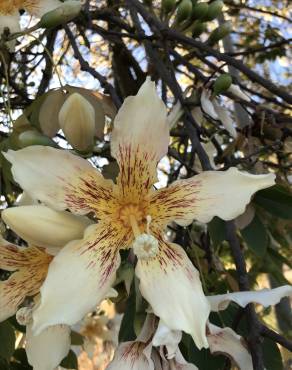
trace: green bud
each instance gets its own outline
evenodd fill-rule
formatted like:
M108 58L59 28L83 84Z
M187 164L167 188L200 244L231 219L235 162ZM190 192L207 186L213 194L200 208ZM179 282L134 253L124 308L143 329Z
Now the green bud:
M212 95L216 96L223 92L228 90L230 87L232 83L232 77L229 75L231 74L223 73L225 74L221 74L215 81L213 87L213 93Z
M56 143L51 139L35 130L29 130L22 132L18 137L18 144L20 148L22 148L33 145L55 146L56 146Z
M208 4L206 3L200 2L202 3L198 3L193 6L191 18L193 19L191 20L199 19L203 19L207 13L208 11Z
M161 6L164 13L167 14L173 11L176 5L176 0L162 0L162 2Z
M177 9L176 19L175 22L177 23L181 23L188 19L191 15L192 11L192 1L190 0L182 0Z
M195 21L191 27L190 31L191 31L193 39L194 38L195 38L202 34L205 30L205 26L202 22L198 21Z
M208 10L204 18L204 21L210 21L214 19L219 15L222 10L224 3L220 0L216 0L209 5Z
M208 43L211 45L214 44L225 37L226 36L231 32L232 28L231 22L225 22L225 23L221 25L212 31L208 39Z
M65 2L62 5L55 9L43 15L39 23L39 26L45 28L52 28L64 23L66 23L70 21L76 17L80 12L82 6L79 0L70 0Z

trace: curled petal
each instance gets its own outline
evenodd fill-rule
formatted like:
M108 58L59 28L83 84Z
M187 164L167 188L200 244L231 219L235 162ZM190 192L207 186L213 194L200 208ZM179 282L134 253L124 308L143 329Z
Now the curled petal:
M57 210L63 210L68 208L74 213L81 214L85 214L91 211L95 212L99 218L107 215L110 207L109 203L112 199L112 181L104 179L102 175L87 161L66 151L53 148L46 146L31 146L17 151L10 150L3 154L12 165L12 173L15 179L19 184L32 198L36 199Z
M246 345L244 342L243 338L236 334L232 329L227 327L223 328L218 327L212 324L209 324L209 328L210 332L207 337L210 348L211 353L223 353L233 360L240 370L253 370L252 360L251 356L247 349Z
M147 346L145 343L139 342L125 342L120 345L116 351L112 362L107 366L106 370L156 370L153 362L151 358L144 353Z
M114 128L112 133L111 150L112 155L116 158L120 168L120 173L117 181L124 196L131 197L142 195L147 190L156 182L156 165L160 158L167 153L169 138L169 128L167 122L167 113L165 105L158 96L156 92L154 83L147 79L140 89L137 95L126 98L115 119L114 124Z
M235 138L237 137L237 133L235 128L234 125L233 121L227 108L220 106L218 102L214 101L213 104L216 112L225 129L229 132L232 137Z
M230 220L243 213L253 194L258 190L272 186L275 178L275 174L255 175L239 171L233 167L225 171L206 171L186 180L180 180L175 182L167 188L159 190L152 194L150 200L150 214L152 218L157 224L164 225L174 220L181 224L187 224L196 219L201 222L209 222L215 215L225 220Z
M63 325L52 326L48 328L38 335L34 335L32 329L31 324L27 326L26 333L26 345L25 347L29 364L33 366L34 369L39 370L54 370L68 353L69 351L71 342L70 337L70 333L71 331L69 326Z
M164 346L165 346L167 350L167 355L165 356L169 359L174 358L178 350L178 345L180 342L182 338L182 332L177 330L170 330L160 319L158 327L153 337L152 342L153 346L157 347Z
M84 217L74 215L65 211L56 211L41 205L34 205L30 206L24 206L9 208L2 211L2 219L13 231L30 244L42 247L62 247L70 241L73 240L82 238L86 228L91 222L90 220Z
M206 336L206 324L210 310L209 304L203 292L198 271L194 267L181 247L175 244L164 241L161 237L157 236L159 243L159 251L157 255L147 260L139 259L136 268L136 273L140 281L140 290L145 299L149 302L152 307L154 313L172 330L182 330L190 334L193 338L198 348L208 347Z
M204 89L202 90L201 99L201 104L202 110L212 118L216 120L218 119L218 116L215 110L212 102L210 98L211 96L211 91L209 90Z
M221 310L225 310L227 308L231 301L236 302L239 306L244 307L251 303L257 303L262 305L266 307L279 303L282 298L288 296L292 296L292 286L287 285L272 289L265 289L258 291L249 291L229 293L220 295L209 296L207 297L209 301L211 306L211 310L217 312Z
M20 248L7 242L5 244L1 240L0 251L0 268L14 273L6 280L0 282L0 322L15 314L19 305L22 303L26 296L32 296L38 293L40 287L46 276L49 264L53 258L39 249L34 247L24 248Z
M36 334L40 332L50 325L63 324L72 325L82 319L84 315L93 310L108 293L115 278L117 269L120 263L119 249L127 244L127 238L129 237L114 225L104 224L99 224L90 226L86 229L84 239L70 242L56 255L50 266L47 277L41 289L41 302L39 307L35 311L33 316L34 324L33 328Z

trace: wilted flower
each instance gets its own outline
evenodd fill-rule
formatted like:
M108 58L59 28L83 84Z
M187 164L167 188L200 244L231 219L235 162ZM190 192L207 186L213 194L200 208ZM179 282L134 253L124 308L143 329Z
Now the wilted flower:
M120 169L117 184L105 179L89 162L68 152L48 147L36 146L4 153L6 157L12 164L12 172L16 181L32 196L51 207L60 210L68 209L77 214L93 213L98 223L87 228L84 239L70 242L59 252L50 265L47 277L41 289L41 304L34 313L34 331L39 333L50 325L61 324L73 325L102 300L113 284L120 261L119 250L132 247L138 259L135 272L140 281L140 292L150 304L155 314L171 329L185 331L192 336L198 348L207 347L206 324L210 310L209 303L203 292L198 272L179 245L168 242L164 236L164 228L173 221L186 226L195 218L202 222L208 222L216 215L228 221L242 213L255 191L273 185L275 175L253 175L231 168L225 172L207 171L189 179L177 181L167 188L154 191L153 186L156 181L156 166L161 157L167 153L169 138L166 107L156 94L154 83L147 79L136 96L127 98L115 118L111 144L111 152L118 162Z

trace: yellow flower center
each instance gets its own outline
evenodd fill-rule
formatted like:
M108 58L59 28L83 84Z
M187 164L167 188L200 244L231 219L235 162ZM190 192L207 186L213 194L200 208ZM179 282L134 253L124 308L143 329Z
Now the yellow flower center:
M129 204L120 208L119 218L125 227L130 227L131 228L135 238L133 242L133 248L134 252L139 259L147 259L153 257L157 254L158 250L158 242L156 238L150 234L150 230L151 216L146 215L145 209L135 204Z

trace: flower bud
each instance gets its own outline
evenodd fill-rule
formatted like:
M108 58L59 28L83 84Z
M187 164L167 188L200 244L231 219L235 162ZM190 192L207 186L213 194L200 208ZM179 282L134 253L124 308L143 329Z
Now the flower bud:
M230 87L232 83L232 77L227 73L223 73L225 74L221 74L215 81L213 87L213 96L219 95L220 94L225 91L227 91Z
M39 26L45 28L52 28L64 23L66 23L70 21L76 17L79 14L82 7L80 1L76 0L71 0L64 2L62 5L55 9L43 15L39 23Z
M22 148L33 145L54 146L56 146L56 143L51 139L35 130L29 130L22 132L18 137L18 144L20 148Z
M203 2L199 3L198 3L193 6L191 18L192 20L199 19L203 19L207 13L208 11L208 4Z
M167 14L173 11L176 5L176 0L162 0L161 6L164 13Z
M76 149L80 151L84 151L88 150L93 146L93 142L95 134L95 113L94 109L90 103L83 96L78 93L72 93L67 99L63 105L59 113L59 120L60 126L64 133L66 138L71 145Z
M182 0L182 2L178 5L176 17L175 23L181 23L185 21L191 16L192 10L192 1L190 0Z
M195 38L201 35L205 30L205 26L202 22L198 21L195 21L191 27L190 31L191 31L193 39L194 38Z
M216 0L209 5L208 10L205 16L204 17L204 21L210 21L214 19L221 13L224 3L220 0Z
M231 32L232 28L231 22L225 22L214 30L212 31L208 39L208 43L211 45L215 44L217 42L222 39L226 36Z
M238 85L232 84L231 85L228 89L228 92L232 93L235 96L239 98L248 102L250 101L250 97L244 92L242 91Z
M2 211L2 219L13 231L30 244L39 247L62 247L70 241L76 239L82 239L85 228L92 222L90 220L84 217L74 215L65 211L56 211L42 205L32 205L28 206L23 206L8 208Z

